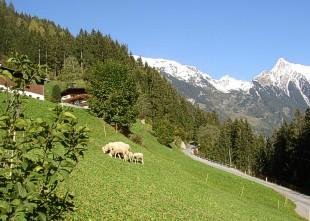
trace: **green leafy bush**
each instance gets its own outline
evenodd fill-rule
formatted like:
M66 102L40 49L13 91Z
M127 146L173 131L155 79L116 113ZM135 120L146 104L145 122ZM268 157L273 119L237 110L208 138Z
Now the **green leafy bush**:
M115 125L116 129L122 127L127 128L136 121L137 113L135 106L138 96L139 96L133 76L133 68L118 62L108 60L104 63L98 63L91 71L88 80L90 84L89 90L92 95L92 99L90 101L90 107L97 116L102 118L110 124Z
M24 117L22 107L24 96L22 95L26 85L35 80L40 80L36 73L36 69L25 56L19 56L8 61L16 67L19 73L23 73L23 77L16 79L12 77L15 73L11 73L7 72L3 73L8 78L15 82L15 86L6 91L5 107L0 116L0 220L52 220L61 219L66 212L74 209L73 196L68 193L61 195L57 194L56 190L60 183L66 179L75 167L86 148L88 137L88 129L83 126L79 126L77 118L71 113L61 107L57 107L52 110L54 114L50 123L40 119L29 119Z

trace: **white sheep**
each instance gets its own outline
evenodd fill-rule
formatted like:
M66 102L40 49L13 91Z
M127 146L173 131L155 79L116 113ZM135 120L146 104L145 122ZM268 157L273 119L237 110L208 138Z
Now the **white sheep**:
M107 150L106 153L110 153L108 154L112 157L121 157L121 155L124 159L125 160L130 148L131 147L127 144L122 142L112 142L105 145L107 146L106 149Z
M109 143L104 146L102 148L103 153L105 153L105 154L110 152L112 150L112 146L111 148L110 143Z
M144 164L143 155L143 153L133 153L133 160L135 163L140 162L142 163L140 164Z
M129 151L128 152L126 156L126 160L130 161L128 162L133 162L134 158L133 157L133 153Z

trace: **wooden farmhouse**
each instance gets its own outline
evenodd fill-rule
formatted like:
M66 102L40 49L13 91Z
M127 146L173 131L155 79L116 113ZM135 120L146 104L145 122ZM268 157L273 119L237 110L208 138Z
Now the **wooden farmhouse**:
M86 109L88 109L88 104L87 99L91 96L86 92L85 88L67 88L67 89L61 92L61 103L63 103Z
M26 95L26 96L41 100L44 100L44 81L42 80L43 81L36 83L38 84L32 84L26 86L24 94ZM0 90L5 90L11 87L15 84L11 81L3 78L0 78ZM15 70L5 67L0 63L0 70L4 70L8 71L16 78L20 78L24 75L22 73L14 71Z
M188 146L191 150L192 154L197 155L199 154L199 143L196 142L196 141L192 141L188 143Z

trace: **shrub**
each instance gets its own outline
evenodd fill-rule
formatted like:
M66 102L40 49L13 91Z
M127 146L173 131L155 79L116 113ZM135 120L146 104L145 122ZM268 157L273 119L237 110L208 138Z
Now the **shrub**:
M154 120L153 129L158 140L161 144L168 146L174 141L174 129L172 125L168 120L164 118L165 119L157 119L155 122Z
M89 91L92 96L89 102L92 110L97 116L102 118L111 125L115 125L115 129L128 128L136 121L137 113L135 105L139 96L136 84L133 77L133 70L130 66L114 61L108 60L103 63L99 63L93 67L90 72L88 80L90 85Z
M143 140L142 136L135 134L130 134L130 138L129 136L130 140L131 140L135 143L141 145L142 145L143 141Z
M67 178L74 168L85 150L88 138L88 129L83 126L78 126L77 118L71 113L59 107L53 109L54 114L51 124L41 119L34 120L25 118L22 109L23 98L22 94L26 85L39 78L35 73L39 70L24 56L19 56L9 60L17 69L19 73L23 73L23 78L13 79L12 74L6 71L2 74L15 81L15 86L6 91L5 109L0 117L0 220L58 220L62 218L66 212L74 209L73 198L68 192L63 195L58 194L56 190L60 183Z

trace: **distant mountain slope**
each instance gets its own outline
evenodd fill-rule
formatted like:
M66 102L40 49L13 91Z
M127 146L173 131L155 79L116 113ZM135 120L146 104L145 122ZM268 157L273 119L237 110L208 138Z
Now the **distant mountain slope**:
M290 120L296 109L303 110L310 106L310 67L298 64L291 63L282 58L279 59L273 68L269 71L264 71L258 75L250 82L237 80L227 76L225 76L218 80L213 79L211 76L199 70L195 67L181 64L177 62L163 59L143 58L142 56L142 60L158 70L175 86L180 93L193 103L198 104L207 110L214 110L219 112L222 117L246 117L251 123L257 131L268 133L274 128L278 126L283 120Z

